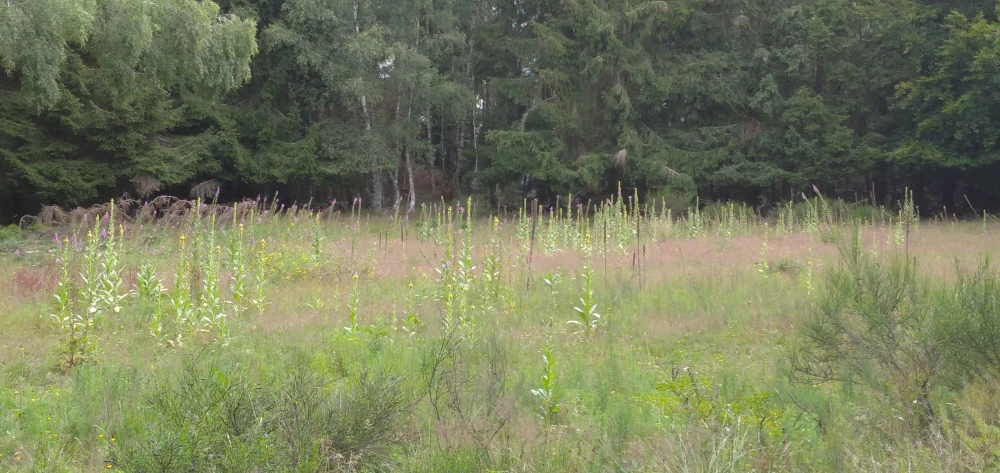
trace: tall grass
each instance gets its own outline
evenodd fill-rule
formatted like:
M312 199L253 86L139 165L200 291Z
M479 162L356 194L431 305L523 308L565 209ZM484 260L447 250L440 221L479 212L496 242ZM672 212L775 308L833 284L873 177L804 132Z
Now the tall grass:
M644 202L636 191L622 190L596 205L562 198L552 206L528 201L516 212L488 215L468 200L462 204L428 203L410 220L370 218L355 199L349 215L266 199L226 206L195 201L158 215L127 213L115 204L76 227L45 230L79 237L18 237L25 252L0 256L0 298L5 307L0 348L0 471L585 471L866 471L915 466L924 471L984 471L997 466L996 355L1000 341L999 277L991 263L944 265L941 247L991 246L990 234L968 226L922 222L910 196L892 211L812 196L765 211L733 203L697 203L680 215L663 200Z

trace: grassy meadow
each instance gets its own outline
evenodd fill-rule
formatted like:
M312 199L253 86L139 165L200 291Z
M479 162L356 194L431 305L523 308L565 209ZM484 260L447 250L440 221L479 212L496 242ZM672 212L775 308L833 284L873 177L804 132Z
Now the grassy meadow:
M751 208L727 204L677 212L663 204L620 196L598 205L565 200L554 208L492 209L472 203L424 205L416 215L368 216L354 206L313 209L260 200L226 206L184 201L118 202L67 213L52 208L28 229L0 231L0 471L27 472L133 471L324 472L605 472L995 471L1000 463L1000 382L991 375L1000 360L1000 280L985 259L1000 242L993 218L966 222L918 217L911 204L879 209L814 198L759 217Z

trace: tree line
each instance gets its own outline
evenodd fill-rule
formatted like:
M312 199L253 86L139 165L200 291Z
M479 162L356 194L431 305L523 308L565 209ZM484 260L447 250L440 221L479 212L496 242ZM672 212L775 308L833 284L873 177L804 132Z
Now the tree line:
M287 200L363 198L366 207L413 210L420 200L474 193L506 205L519 203L527 193L545 199L564 194L598 199L622 183L652 197L686 205L694 198L743 200L764 207L817 189L848 200L887 202L913 188L924 213L1000 210L1000 154L1000 32L997 3L976 0L243 0L10 0L0 3L0 220L37 211L43 204L84 205L126 192L141 197L219 187L231 198L278 192Z

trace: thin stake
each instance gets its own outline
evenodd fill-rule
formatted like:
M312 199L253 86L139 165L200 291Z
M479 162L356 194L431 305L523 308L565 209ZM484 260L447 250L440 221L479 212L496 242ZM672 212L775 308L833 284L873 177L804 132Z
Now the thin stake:
M608 253L607 242L608 231L607 224L607 220L606 215L603 219L603 248L604 272L604 280L605 290L607 290L608 285L607 276L608 278L607 259L607 251Z
M538 200L533 198L532 215L532 226L531 230L528 260L528 273L526 279L526 294L530 292L530 287L532 271L533 255L533 251L534 247L539 213Z

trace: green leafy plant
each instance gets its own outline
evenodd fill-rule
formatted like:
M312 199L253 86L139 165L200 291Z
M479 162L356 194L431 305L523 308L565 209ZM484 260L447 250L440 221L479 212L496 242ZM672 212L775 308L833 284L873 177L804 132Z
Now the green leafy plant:
M546 344L542 351L543 371L540 378L541 386L530 391L540 401L541 415L546 423L554 423L561 406L554 390L556 378L556 363L554 355L554 350L550 339Z
M59 365L63 371L67 371L87 360L94 351L96 346L91 335L95 325L93 316L96 311L89 311L93 307L88 306L81 311L80 290L71 273L72 263L72 252L70 243L68 239L61 243L61 250L59 260L59 279L57 285L54 310L50 315L51 320L55 323L60 332L59 349L61 359Z
M601 315L598 311L598 302L594 290L593 271L588 249L585 263L581 275L581 287L580 304L573 307L578 319L568 321L567 323L579 326L586 331L589 336L593 335L601 321ZM589 233L586 237L589 249Z

